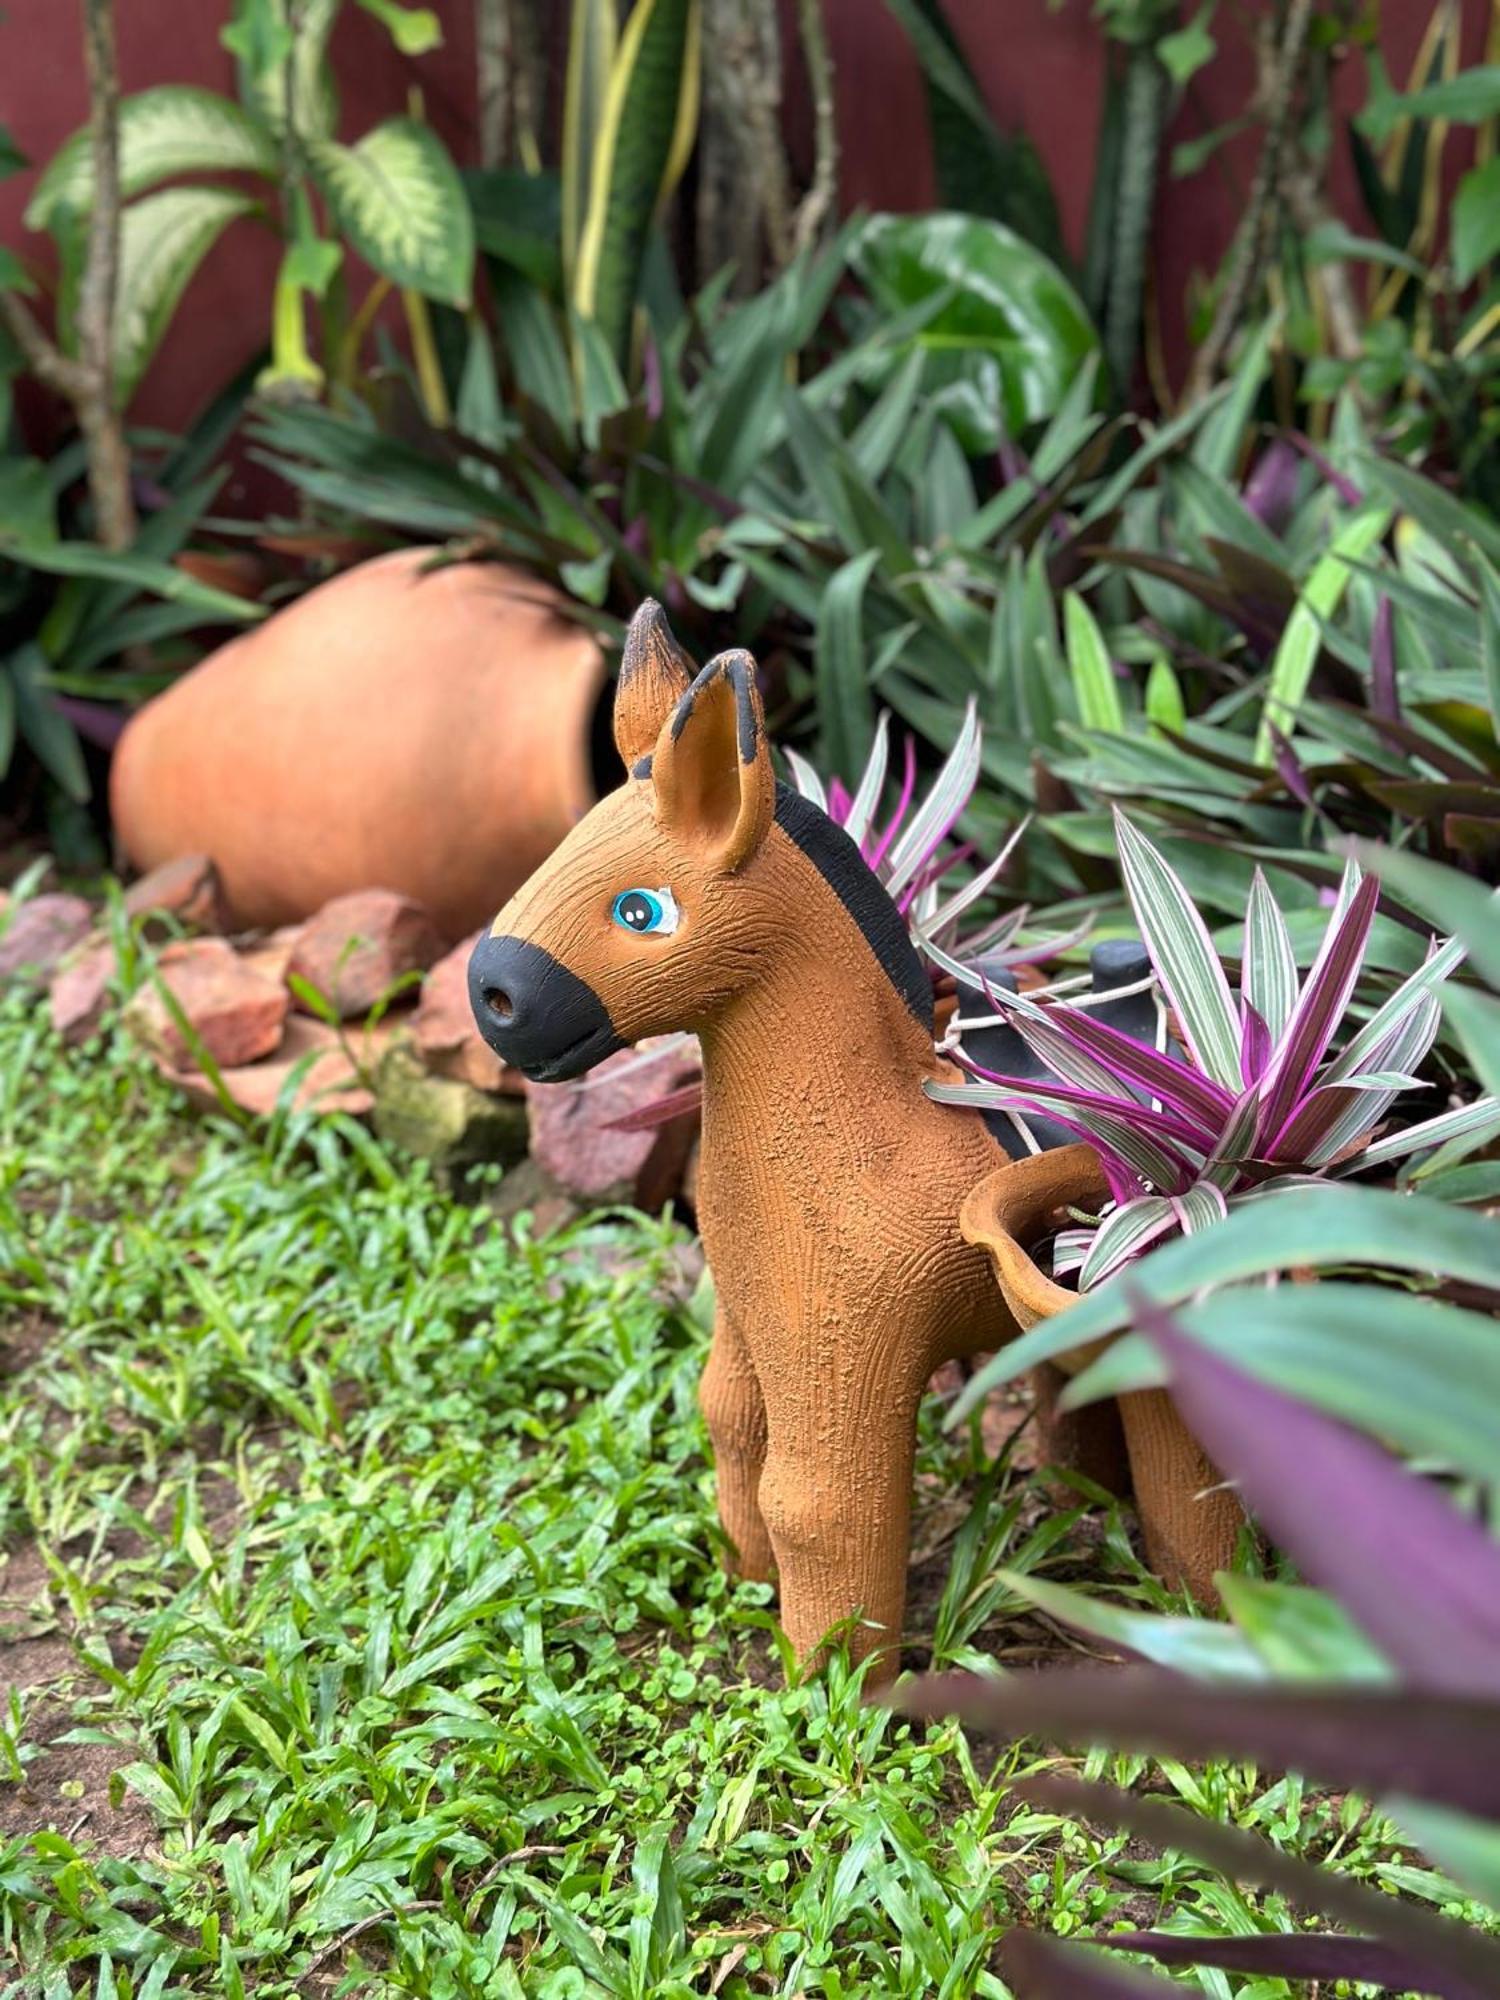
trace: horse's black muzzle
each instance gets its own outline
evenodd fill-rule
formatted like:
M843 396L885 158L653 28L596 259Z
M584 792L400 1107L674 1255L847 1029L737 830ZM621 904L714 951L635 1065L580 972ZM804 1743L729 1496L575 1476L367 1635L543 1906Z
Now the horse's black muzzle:
M540 946L515 936L483 936L476 945L469 962L469 993L476 1021L485 1041L501 1059L535 1081L552 1082L577 1077L623 1046L601 1001L591 988Z

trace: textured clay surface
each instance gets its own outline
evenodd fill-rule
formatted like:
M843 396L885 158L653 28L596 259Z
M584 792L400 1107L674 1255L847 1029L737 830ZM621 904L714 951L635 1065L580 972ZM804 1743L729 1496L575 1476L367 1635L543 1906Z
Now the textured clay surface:
M496 1052L551 1080L580 1074L612 1049L678 1029L701 1039L705 1100L694 1196L717 1291L718 1319L701 1395L716 1454L721 1518L743 1574L779 1577L782 1624L801 1655L814 1656L831 1628L857 1618L848 1638L856 1656L879 1650L876 1675L894 1671L904 1612L916 1414L927 1381L944 1359L999 1348L1018 1331L983 1244L967 1240L958 1223L965 1196L1005 1161L979 1117L928 1100L923 1080L953 1074L933 1051L931 988L894 906L840 828L775 783L750 658L723 654L695 679L655 605L632 622L616 703L614 732L631 781L597 805L503 909L476 950L471 976L476 1015ZM618 898L643 890L673 921L644 931L615 916Z

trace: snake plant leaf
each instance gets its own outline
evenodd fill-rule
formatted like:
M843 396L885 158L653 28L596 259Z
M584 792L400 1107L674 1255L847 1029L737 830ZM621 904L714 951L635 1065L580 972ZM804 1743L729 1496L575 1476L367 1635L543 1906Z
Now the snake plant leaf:
M594 151L602 130L605 106L619 41L617 0L574 0L569 35L562 136L561 199L560 225L563 267L570 275L575 272L591 184Z
M326 139L308 145L310 168L337 226L366 263L396 284L461 309L469 304L474 256L473 220L459 175L448 152L429 127L411 118L396 118L375 127L352 147Z
M1051 260L1009 228L988 218L943 212L922 216L880 215L867 220L851 245L851 261L879 310L888 315L908 311L935 293L951 291L950 299L902 346L889 351L885 365L892 371L912 346L927 356L926 381L945 419L967 452L976 455L996 449L1002 436L1014 437L1057 412L1078 372L1098 350L1098 336L1073 286Z
M650 225L683 171L696 134L700 81L701 0L636 0L613 63L599 131L593 149L587 208L578 246L572 298L580 315L597 323L619 362L626 358Z
M121 193L126 200L167 180L190 174L246 172L274 180L280 168L277 143L269 130L230 99L199 87L173 84L155 87L123 99L120 109L119 144ZM24 215L31 229L53 229L63 215L84 216L92 206L94 187L90 132L86 127L72 135L52 158L37 185Z
M531 174L519 169L467 169L462 176L472 214L477 245L482 252L523 275L531 285L550 297L559 297L563 265L559 251L560 187L558 175L547 173Z
M146 195L125 210L121 222L119 274L114 333L114 403L125 406L154 354L186 286L213 245L232 222L256 209L249 196L215 187L177 187Z

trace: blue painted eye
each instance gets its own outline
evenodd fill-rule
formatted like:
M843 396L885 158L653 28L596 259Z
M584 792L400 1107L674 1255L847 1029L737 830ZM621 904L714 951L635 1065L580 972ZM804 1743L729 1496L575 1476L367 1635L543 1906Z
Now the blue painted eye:
M679 912L670 890L665 887L654 890L639 887L624 891L615 898L612 908L613 921L629 931L639 934L669 934L677 928Z

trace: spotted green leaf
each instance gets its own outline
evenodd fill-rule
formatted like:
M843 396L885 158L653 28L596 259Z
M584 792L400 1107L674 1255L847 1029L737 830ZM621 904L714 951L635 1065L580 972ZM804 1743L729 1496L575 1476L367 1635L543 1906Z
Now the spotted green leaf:
M469 302L474 254L472 218L460 179L448 152L428 127L413 119L397 118L377 126L354 146L318 140L307 147L312 172L340 231L370 266L394 282L442 302L465 308Z
M274 179L279 166L276 139L261 123L228 98L192 85L160 85L124 99L120 111L120 169L122 197L128 199L165 181L187 174L245 172ZM72 135L53 157L38 183L24 217L31 229L53 229L65 215L84 215L92 205L94 183L89 131L85 128Z

